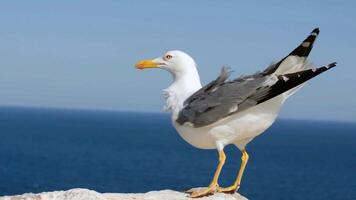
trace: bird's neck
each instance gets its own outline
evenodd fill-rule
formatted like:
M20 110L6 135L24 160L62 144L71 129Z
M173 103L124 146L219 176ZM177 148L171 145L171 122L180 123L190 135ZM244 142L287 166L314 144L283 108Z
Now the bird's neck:
M172 112L174 116L178 115L179 111L183 108L184 101L203 86L201 85L200 81L200 78L198 72L195 67L190 69L190 71L188 71L181 73L173 73L171 72L173 76L173 82L167 89L163 90L164 94L164 96L166 99L166 103L165 110L170 111Z

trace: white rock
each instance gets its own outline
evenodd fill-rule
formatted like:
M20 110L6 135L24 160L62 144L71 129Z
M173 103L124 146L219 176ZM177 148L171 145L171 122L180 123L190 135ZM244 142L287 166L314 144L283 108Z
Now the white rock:
M95 191L84 189L77 188L66 191L43 192L38 194L28 193L20 195L12 196L8 196L0 197L0 200L191 200L191 198L187 197L187 194L185 193L169 190L153 191L145 193L105 193L101 194ZM213 195L201 198L198 200L248 200L242 196L237 193L233 194L226 194L218 193Z

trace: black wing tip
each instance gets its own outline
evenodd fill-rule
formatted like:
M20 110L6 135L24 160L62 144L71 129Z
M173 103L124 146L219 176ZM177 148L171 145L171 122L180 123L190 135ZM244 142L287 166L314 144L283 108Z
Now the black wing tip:
M337 64L337 62L331 62L333 63L328 64L328 66L333 67L335 67Z
M317 28L313 29L314 30L310 33L313 34L318 35L320 32L320 30L318 26Z
M312 74L315 74L311 76L313 76L313 77L318 75L336 66L337 64L337 62L332 62L332 63L319 67L312 69L302 71L294 73L292 74L304 73L302 72L312 71Z
M323 67L326 67L328 69L335 67L337 64L337 62L333 62L327 65Z
M304 72L311 71L312 73L311 78L320 74L336 66L337 64L337 62L332 62L332 63L319 67L307 70L294 73L293 74L303 73Z
M266 91L264 95L261 95L252 97L258 104L270 99L283 93L309 80L330 69L336 66L338 62L333 62L329 64L319 67L313 69L309 69L292 73L288 74L279 75L278 78L279 80L267 90Z
M315 28L305 40L295 49L288 55L290 55L303 57L307 57L311 51L313 47L315 41L317 37L320 32L319 28Z

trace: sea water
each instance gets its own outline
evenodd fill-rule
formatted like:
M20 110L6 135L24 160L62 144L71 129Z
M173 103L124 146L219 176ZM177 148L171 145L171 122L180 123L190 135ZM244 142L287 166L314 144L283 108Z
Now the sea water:
M69 189L78 187L91 189L101 192L144 192L152 190L172 189L182 191L194 187L205 186L209 184L218 161L216 151L196 149L182 140L171 125L169 115L156 113L112 112L49 109L15 108L0 108L0 195L11 195L29 192L38 192ZM356 200L356 124L351 123L289 120L278 120L270 129L250 143L247 147L250 157L239 192L250 199L293 200L305 199L322 200L329 199ZM220 185L227 186L233 182L239 168L241 154L235 146L226 147L227 160L220 178Z

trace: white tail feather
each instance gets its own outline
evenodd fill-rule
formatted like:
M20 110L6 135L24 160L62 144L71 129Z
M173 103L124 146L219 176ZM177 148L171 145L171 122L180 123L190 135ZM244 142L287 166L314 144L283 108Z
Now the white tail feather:
M307 62L305 57L293 56L288 56L280 65L276 71L275 70L274 74L279 75L293 73L311 68L313 66L308 62Z
M313 64L304 59L300 57L294 56L289 56L293 58L290 59L288 58L285 60L289 59L287 62L288 63L283 63L287 61L285 61L282 63L284 68L281 69L281 67L274 73L283 72L283 74L295 73L296 72L305 70L313 68ZM307 83L305 83L287 91L282 94L284 99L284 101L291 96L306 84ZM288 70L287 68L288 66Z

